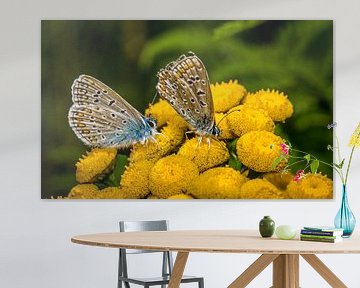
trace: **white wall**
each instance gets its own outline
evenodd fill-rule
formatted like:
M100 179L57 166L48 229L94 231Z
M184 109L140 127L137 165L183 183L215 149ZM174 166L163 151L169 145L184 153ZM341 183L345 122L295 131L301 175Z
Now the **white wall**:
M335 111L341 145L346 148L348 139L359 120L360 96L358 84L360 80L359 2L355 0L347 1L311 0L301 1L222 0L214 3L184 0L180 1L127 1L119 0L89 1L74 1L68 0L54 1L36 0L30 1L2 1L0 13L0 117L1 121L0 160L0 287L22 288L115 287L117 250L74 245L70 243L70 236L78 234L117 230L117 220L122 219L169 219L173 229L222 229L257 228L258 220L264 215L272 215L278 224L288 223L299 227L305 224L330 224L339 206L340 186L337 182L337 199L332 201L201 201L182 203L172 202L126 201L46 201L40 199L40 19L108 19L133 18L172 19L176 18L199 19L335 19ZM205 276L207 288L223 288L228 284L255 259L256 255L194 254L189 257L187 273ZM357 274L360 255L320 256L350 287L360 287L360 278ZM360 151L356 153L349 185L350 201L355 214L360 220ZM301 287L329 287L305 263L301 262ZM250 287L269 287L271 272L268 268ZM145 267L145 263L135 260L136 265L142 269L154 270Z

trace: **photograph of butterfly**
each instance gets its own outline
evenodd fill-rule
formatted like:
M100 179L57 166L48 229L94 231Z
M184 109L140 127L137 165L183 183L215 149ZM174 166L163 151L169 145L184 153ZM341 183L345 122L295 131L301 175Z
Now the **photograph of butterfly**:
M332 151L326 148L332 143L333 113L333 22L328 20L304 21L297 20L175 21L153 20L86 21L44 20L41 24L41 58L42 138L41 155L42 185L41 198L46 199L147 199L151 201L166 200L228 199L331 199L333 195L332 171L318 160L332 163ZM301 151L309 151L304 157Z

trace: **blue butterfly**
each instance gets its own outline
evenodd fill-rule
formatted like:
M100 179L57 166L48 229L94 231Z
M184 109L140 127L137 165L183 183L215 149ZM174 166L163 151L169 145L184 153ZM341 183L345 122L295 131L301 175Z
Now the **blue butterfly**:
M201 60L192 52L188 52L188 54L180 56L177 60L168 64L165 69L161 69L158 75L158 83L156 88L161 98L167 100L170 104L190 125L196 134L201 137L219 136L220 130L215 124L214 113L214 106L210 86L208 75L205 67Z
M156 130L156 124L155 120L144 116L133 107L118 94L106 85L93 77L86 75L80 75L74 82L72 86L72 98L73 104L70 109L68 115L69 124L79 139L85 144L92 147L104 147L125 148L133 145L139 142L144 144L149 140L155 141L154 135L160 134Z

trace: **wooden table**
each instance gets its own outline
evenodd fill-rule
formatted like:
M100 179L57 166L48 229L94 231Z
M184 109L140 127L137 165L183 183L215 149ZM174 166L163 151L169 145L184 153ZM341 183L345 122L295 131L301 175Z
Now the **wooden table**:
M185 268L189 252L232 253L263 254L253 263L236 279L227 288L236 288L245 287L270 264L273 263L273 288L299 288L299 254L333 287L339 288L348 287L314 254L329 254L360 253L360 238L358 234L338 243L305 242L297 239L291 240L281 240L274 238L261 238L256 230L217 230L213 231L200 230L188 231L144 232L128 232L106 233L76 236L71 239L74 243L94 246L118 248L170 251L178 251L168 288L178 288Z

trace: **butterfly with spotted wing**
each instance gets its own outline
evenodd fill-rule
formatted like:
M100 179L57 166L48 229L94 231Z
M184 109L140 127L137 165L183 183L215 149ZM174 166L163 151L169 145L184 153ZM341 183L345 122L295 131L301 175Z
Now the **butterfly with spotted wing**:
M208 75L205 67L202 61L191 51L186 55L182 55L175 61L169 63L165 68L160 70L158 74L158 82L156 88L161 98L165 99L190 125L195 133L200 136L199 143L203 137L207 137L209 142L209 137L213 136L218 137L220 133L219 129L215 124L214 107Z
M155 141L154 135L160 134L156 130L156 124L155 120L144 116L133 107L117 93L105 84L93 77L86 75L80 75L74 82L72 86L72 98L73 104L70 109L68 114L68 118L70 126L80 140L85 144L92 147L103 147L124 148L129 147L139 142L145 144L148 140Z

